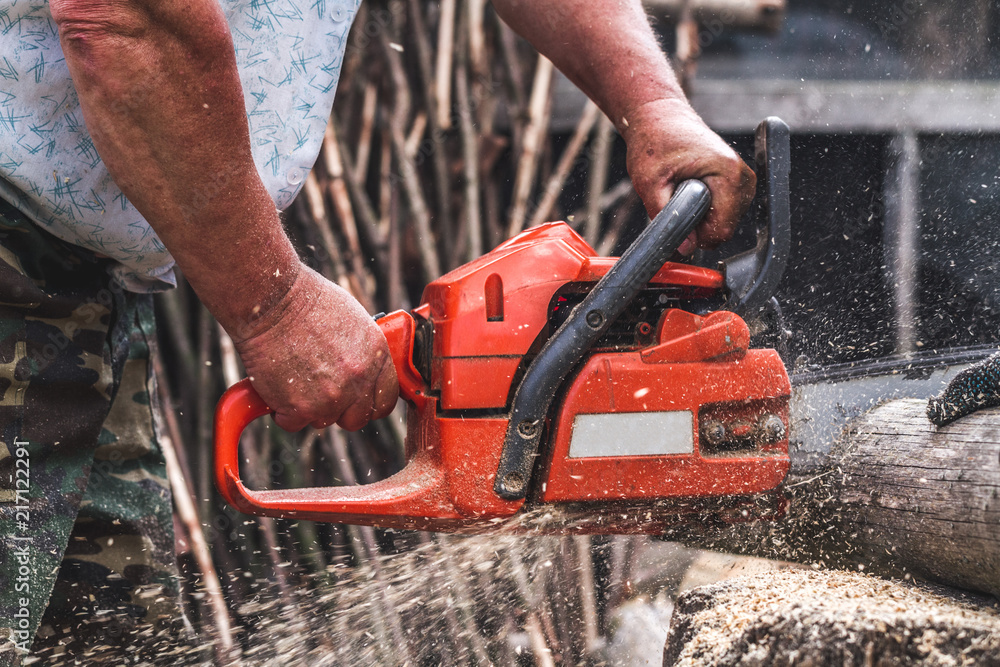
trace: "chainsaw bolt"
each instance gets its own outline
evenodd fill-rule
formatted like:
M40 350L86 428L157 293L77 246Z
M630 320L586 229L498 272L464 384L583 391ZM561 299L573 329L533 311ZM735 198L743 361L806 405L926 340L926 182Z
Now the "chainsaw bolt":
M786 430L783 420L777 415L773 414L769 414L762 416L758 423L758 430L765 442L772 443L780 441L785 438Z
M586 316L586 321L589 326L594 329L597 329L601 327L604 321L604 317L602 313L596 310L588 312Z
M643 336L646 336L650 334L652 330L652 326L647 322L641 322L638 326L638 333Z
M701 430L702 436L709 445L716 446L723 444L727 436L727 430L722 422L715 420L709 420L704 423Z
M522 473L515 471L513 471L506 474L503 479L503 486L506 491L512 493L518 493L524 488L524 479Z
M525 420L519 423L517 429L518 434L523 438L528 439L535 437L538 432L539 426L538 422L533 422Z

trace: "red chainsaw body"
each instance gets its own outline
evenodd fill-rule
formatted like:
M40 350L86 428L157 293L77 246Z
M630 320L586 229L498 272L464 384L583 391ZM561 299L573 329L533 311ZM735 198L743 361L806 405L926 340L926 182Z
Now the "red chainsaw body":
M423 305L414 312L432 321L434 326L432 389L440 393L442 410L497 409L507 406L513 376L539 335L548 325L549 305L557 291L568 284L593 285L614 265L615 258L598 257L593 249L565 223L549 223L531 229L508 241L482 257L447 274L426 286L422 299ZM721 276L717 271L668 262L651 281L651 285L677 286L688 290L694 295L706 296L721 288Z
M238 437L246 423L267 410L247 385L229 390L217 412L217 482L227 500L245 512L319 520L445 531L481 532L515 524L531 508L532 527L555 532L662 532L665 526L705 507L727 507L726 521L779 514L785 501L775 491L788 472L788 376L776 351L748 348L749 332L741 317L705 306L720 298L723 279L717 271L669 262L649 281L645 300L591 353L563 385L550 420L526 500L506 501L493 491L508 423L507 412L520 375L565 313L616 261L601 257L565 223L551 223L530 230L426 286L421 307L379 319L390 345L408 408L405 470L372 485L272 491L248 491L238 476Z

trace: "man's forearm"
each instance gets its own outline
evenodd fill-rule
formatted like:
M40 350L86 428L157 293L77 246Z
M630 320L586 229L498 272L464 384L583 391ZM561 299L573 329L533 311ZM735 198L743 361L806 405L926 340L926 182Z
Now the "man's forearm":
M639 0L492 0L499 15L529 41L599 105L615 125L627 144L627 167L633 183L651 218L666 205L677 183L690 178L702 179L712 191L712 207L706 217L679 249L686 255L698 245L711 248L731 237L739 219L748 207L754 191L755 175L717 134L705 125L687 101L666 58L655 38Z
M254 166L242 91L228 25L216 0L49 0L66 59L93 141L115 182L163 240L207 308L232 335L251 381L281 427L296 431L309 423L318 428L334 423L353 430L387 413L395 406L398 384L385 338L365 309L350 295L300 263L279 222L273 202Z
M61 43L93 141L116 183L163 240L205 304L236 337L248 332L246 324L282 297L294 280L300 264L280 225L274 205L256 172L250 151L249 133L234 53L224 15L215 0L186 2L177 0L105 0L101 2L51 0L52 13L59 27Z
M544 2L536 0L493 0L494 7L503 20L546 56L603 110L622 133L627 128L629 115L645 103L667 99L686 105L686 100L674 74L659 45L639 0L555 0Z

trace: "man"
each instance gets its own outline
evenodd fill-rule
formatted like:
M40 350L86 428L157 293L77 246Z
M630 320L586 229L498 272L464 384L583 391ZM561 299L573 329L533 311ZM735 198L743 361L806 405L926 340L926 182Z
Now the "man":
M9 201L1 252L13 288L1 294L0 325L8 340L0 347L10 380L0 404L1 460L13 483L17 466L30 468L33 477L24 494L0 498L0 520L6 538L0 557L0 577L17 582L21 558L27 565L29 595L0 594L11 643L24 647L23 636L33 637L75 514L91 511L96 482L145 478L161 502L149 511L164 512L156 445L116 456L127 472L102 466L102 420L121 403L129 339L143 345L149 327L146 300L136 295L168 286L175 261L208 309L232 337L256 390L275 411L275 422L288 430L337 424L352 430L389 413L397 399L397 381L385 341L370 315L344 291L304 266L281 228L275 203L286 206L317 155L355 1L243 3L211 0L54 0L30 9L31 25L12 0L0 0L0 14L21 39L0 62L21 63L13 97L0 102L1 146L20 148L15 160L0 153L0 194ZM627 142L629 173L651 216L669 200L673 185L686 178L702 178L713 192L713 209L681 250L716 244L729 237L752 196L755 176L687 104L636 0L494 0L494 9L600 105ZM259 141L259 112L290 115L300 98L313 116L298 143L281 134ZM74 399L37 380L58 368L92 370L80 379L86 390ZM94 526L122 525L109 506L86 531L74 527L74 539L109 550L116 548ZM34 149L23 138L29 129L39 135L73 133L73 140ZM153 585L133 572L114 604L135 603L135 590ZM128 534L154 552L138 520ZM81 556L60 571L60 582L89 561ZM89 615L102 613L92 594L81 603ZM32 332L36 318L46 321L52 331ZM268 95L284 96L277 105L261 106ZM35 48L55 49L39 62ZM258 69L265 60L272 67L270 79ZM46 361L45 352L76 362ZM49 420L58 411L81 417ZM46 253L58 256L47 264L35 258ZM56 92L60 82L73 88L64 96ZM317 51L312 68L303 51ZM77 285L76 275L87 275L88 286ZM151 594L165 603L162 585Z

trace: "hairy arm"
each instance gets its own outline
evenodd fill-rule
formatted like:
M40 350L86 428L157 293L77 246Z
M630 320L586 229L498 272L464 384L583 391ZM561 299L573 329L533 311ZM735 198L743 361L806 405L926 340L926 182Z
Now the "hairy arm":
M68 66L94 143L113 179L159 235L208 309L234 339L256 389L275 411L278 424L291 429L336 422L353 429L391 410L396 398L396 379L384 338L361 306L349 295L302 265L282 228L273 201L260 180L251 155L249 132L233 47L224 15L215 0L51 0L50 5Z
M712 210L690 239L680 249L686 254L694 250L695 243L708 248L730 238L739 219L752 200L756 177L724 141L708 128L689 105L653 33L639 0L492 0L496 11L512 28L527 39L603 109L626 141L628 152L627 162L630 176L651 218L668 202L676 183L689 178L702 178L713 194Z

